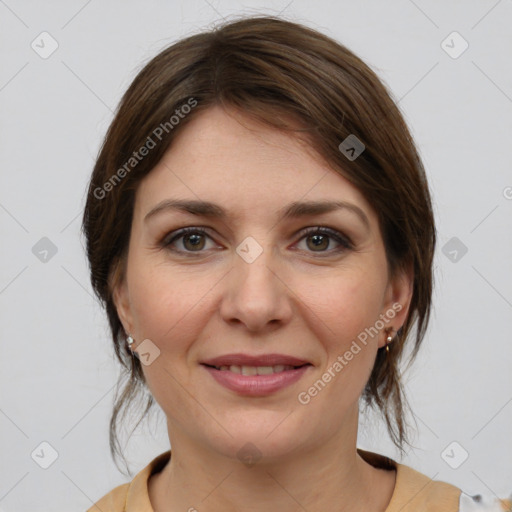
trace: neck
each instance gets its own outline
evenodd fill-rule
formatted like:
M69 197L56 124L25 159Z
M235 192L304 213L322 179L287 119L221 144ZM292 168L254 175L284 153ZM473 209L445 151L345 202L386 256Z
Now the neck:
M150 479L150 499L154 509L163 512L178 510L209 512L217 511L234 512L242 510L249 512L261 512L274 509L286 512L335 510L339 512L375 511L384 512L390 500L394 489L396 472L377 469L363 460L356 451L357 425L356 420L354 435L346 437L334 436L313 449L299 450L277 461L260 461L249 467L215 452L199 447L178 431L173 431L172 453L171 460L162 471Z

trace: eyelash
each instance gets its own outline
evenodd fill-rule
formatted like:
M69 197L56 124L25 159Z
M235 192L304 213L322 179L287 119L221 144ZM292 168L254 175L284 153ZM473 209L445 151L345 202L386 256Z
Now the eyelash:
M328 255L339 252L353 249L353 245L350 239L333 229L326 227L312 227L306 228L301 232L301 237L298 241L313 235L322 235L327 236L333 239L341 245L339 248L328 251L319 251L318 254L324 253ZM211 239L211 238L206 229L201 227L187 227L174 232L165 237L161 242L161 246L173 252L185 254L189 257L195 257L205 251L184 251L171 248L171 245L181 238L189 234L201 234ZM317 251L307 251L314 253ZM172 234L173 236L169 238Z

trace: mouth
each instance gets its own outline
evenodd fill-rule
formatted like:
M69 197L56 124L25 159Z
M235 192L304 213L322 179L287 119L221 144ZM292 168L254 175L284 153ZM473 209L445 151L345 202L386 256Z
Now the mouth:
M273 394L296 382L313 366L310 362L290 356L271 354L260 356L250 356L242 354L231 354L201 362L201 366L205 368L215 381L224 387L241 395L259 397Z

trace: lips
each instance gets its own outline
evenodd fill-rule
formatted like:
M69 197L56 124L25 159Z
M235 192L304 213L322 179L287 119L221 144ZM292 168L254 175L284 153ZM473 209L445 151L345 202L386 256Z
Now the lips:
M230 354L205 360L201 364L213 378L217 382L224 387L241 395L257 397L261 397L275 393L297 382L313 366L308 361L291 356L279 354L267 354L259 356L252 356L244 354Z

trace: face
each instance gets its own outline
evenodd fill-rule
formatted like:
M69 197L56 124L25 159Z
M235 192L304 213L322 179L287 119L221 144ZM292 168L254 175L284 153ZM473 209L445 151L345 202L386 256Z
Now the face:
M137 191L125 277L115 288L114 299L123 326L134 338L149 389L167 416L172 446L178 438L234 458L249 441L264 456L279 456L324 445L328 440L355 435L357 403L372 370L378 346L384 346L387 327L399 328L405 321L411 293L411 279L401 274L391 281L376 214L359 191L296 138L250 120L242 114L214 107L198 115L181 131L162 160L141 183ZM215 204L209 207L173 206L170 201L197 201ZM339 207L313 209L296 204L337 202Z

